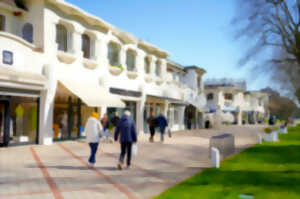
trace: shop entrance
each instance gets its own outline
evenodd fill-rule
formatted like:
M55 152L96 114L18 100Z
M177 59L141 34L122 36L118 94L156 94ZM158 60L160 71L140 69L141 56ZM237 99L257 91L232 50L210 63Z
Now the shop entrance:
M6 146L8 145L9 133L9 124L8 115L9 105L8 101L1 101L0 99L0 146Z

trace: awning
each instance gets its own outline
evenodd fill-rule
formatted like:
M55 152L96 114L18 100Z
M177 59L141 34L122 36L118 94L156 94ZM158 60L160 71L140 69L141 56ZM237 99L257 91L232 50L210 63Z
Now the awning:
M70 79L64 78L62 78L58 80L71 92L78 97L86 104L90 107L100 107L104 106L111 107L116 107L123 108L125 107L125 103L121 101L119 97L115 95L111 94L99 85L86 82L76 81Z

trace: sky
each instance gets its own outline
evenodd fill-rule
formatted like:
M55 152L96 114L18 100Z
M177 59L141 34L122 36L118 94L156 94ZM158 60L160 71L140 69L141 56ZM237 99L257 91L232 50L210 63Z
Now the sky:
M228 0L224 1L216 0L65 0L92 14L99 17L124 31L132 33L139 38L151 43L164 50L170 53L170 59L182 65L196 65L208 71L204 78L230 78L245 79L249 90L257 90L269 86L269 82L266 77L260 76L254 80L250 73L251 63L244 67L239 67L238 62L245 52L246 47L245 44L234 40L234 28L230 23L235 13L234 0Z

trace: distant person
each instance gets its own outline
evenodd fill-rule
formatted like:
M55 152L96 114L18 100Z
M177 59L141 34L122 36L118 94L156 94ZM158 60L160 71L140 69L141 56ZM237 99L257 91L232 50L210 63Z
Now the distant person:
M155 129L157 125L157 120L154 115L154 113L152 110L150 113L149 119L148 117L147 121L149 128L150 132L150 136L149 140L150 142L154 142L155 130Z
M109 123L107 114L105 113L103 116L102 120L101 118L101 123L103 128L104 136L105 134L106 138L108 137Z
M127 168L129 169L131 165L132 144L137 142L137 135L136 128L135 124L133 120L130 116L130 111L126 110L120 120L115 130L114 138L116 142L119 138L119 134L120 135L120 139L121 149L120 157L118 165L118 169L122 170L125 156L127 152Z
M166 117L161 113L157 118L157 124L159 128L161 136L161 142L164 142L164 136L166 128L168 125L168 123Z
M89 166L94 167L94 166L96 162L96 153L98 148L99 142L101 137L104 136L103 131L103 129L99 120L99 116L98 113L94 112L93 112L89 118L85 126L86 140L90 147L91 151L90 156L88 161L89 165Z
M275 123L275 117L274 116L270 116L269 121L269 125L274 125Z
M111 122L114 128L116 128L120 119L119 115L118 117L118 112L114 112L114 115L112 119L111 118Z

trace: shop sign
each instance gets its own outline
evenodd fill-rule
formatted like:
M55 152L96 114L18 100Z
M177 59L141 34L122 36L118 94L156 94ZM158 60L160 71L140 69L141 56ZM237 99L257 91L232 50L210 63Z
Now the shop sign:
M2 53L2 63L5 64L9 65L13 65L13 52L9 51L5 51L5 49Z

